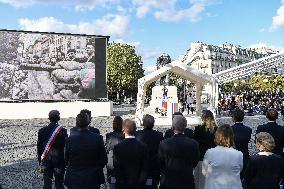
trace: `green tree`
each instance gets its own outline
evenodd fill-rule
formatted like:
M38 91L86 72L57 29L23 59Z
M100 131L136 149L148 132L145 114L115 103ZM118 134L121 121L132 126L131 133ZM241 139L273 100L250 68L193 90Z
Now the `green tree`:
M130 45L113 42L109 44L107 52L108 52L107 56L107 60L108 66L107 64L108 82L108 92L112 94L116 94L118 99L121 99L122 96L131 96L136 95L138 88L138 79L144 76L144 70L142 66L141 56L137 55L135 51L135 47Z

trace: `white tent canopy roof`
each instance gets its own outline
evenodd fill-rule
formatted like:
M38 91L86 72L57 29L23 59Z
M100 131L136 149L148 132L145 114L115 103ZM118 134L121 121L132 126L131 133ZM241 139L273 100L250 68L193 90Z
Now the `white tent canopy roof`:
M173 73L185 79L193 82L194 83L199 83L203 85L207 84L207 83L211 82L211 76L202 72L188 65L184 64L179 61L173 61L172 63L168 64L157 70L139 79L140 80L146 82L143 84L147 85L151 83L168 74L169 73Z

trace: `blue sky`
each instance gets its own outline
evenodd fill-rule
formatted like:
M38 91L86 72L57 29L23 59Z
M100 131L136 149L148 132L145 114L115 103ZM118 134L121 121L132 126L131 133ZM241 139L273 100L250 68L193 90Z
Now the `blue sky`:
M149 70L153 69L156 62L156 58L162 53L168 53L173 59L177 59L181 55L189 48L191 42L200 41L216 45L227 42L235 44L239 44L244 47L249 47L255 45L264 45L282 51L284 50L284 0L0 0L0 28L5 29L18 29L38 31L47 31L110 35L112 40L132 44L136 46L138 53L142 55L145 69Z

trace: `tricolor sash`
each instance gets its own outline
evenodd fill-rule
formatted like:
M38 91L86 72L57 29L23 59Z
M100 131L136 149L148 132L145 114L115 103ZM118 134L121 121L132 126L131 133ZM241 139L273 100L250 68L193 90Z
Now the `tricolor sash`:
M43 152L41 156L41 161L43 161L47 156L52 146L52 145L60 132L62 129L62 127L60 125L56 124L52 132L51 133L51 134L47 143Z

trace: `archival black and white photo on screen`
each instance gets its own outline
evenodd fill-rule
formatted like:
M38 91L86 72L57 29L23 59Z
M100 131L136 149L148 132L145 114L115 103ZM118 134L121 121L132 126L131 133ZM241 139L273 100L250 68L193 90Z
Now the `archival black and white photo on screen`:
M34 100L50 100L73 99L91 99L95 97L96 75L96 61L95 42L96 36L74 35L54 34L42 33L24 32L0 31L0 100L19 100L23 99Z

